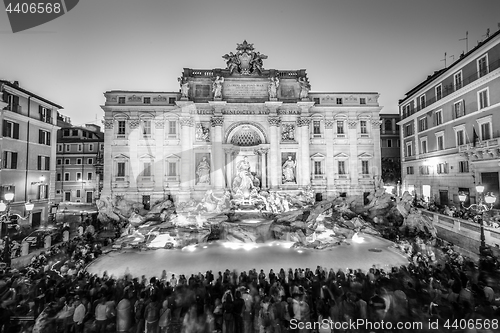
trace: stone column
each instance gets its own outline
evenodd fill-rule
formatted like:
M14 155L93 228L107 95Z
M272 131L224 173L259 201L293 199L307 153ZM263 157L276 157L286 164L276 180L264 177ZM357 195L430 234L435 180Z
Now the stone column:
M310 143L309 134L309 125L312 119L304 117L302 117L298 120L298 124L300 133L300 147L301 153L300 164L297 165L300 167L300 174L301 176L298 180L298 185L305 186L310 185L310 177L311 179L310 170L310 156L309 147Z
M191 128L194 124L193 117L180 117L181 131L181 145L182 153L181 151L180 182L180 187L181 191L191 191L191 180L193 179L194 175L190 173L191 167L193 163L192 158L193 153L192 149L191 140L190 133L191 135Z
M279 144L280 140L279 133L278 129L281 123L281 118L278 116L269 116L268 120L270 127L270 161L268 170L270 177L270 181L269 188L275 189L278 187L281 167L280 164L280 153Z
M349 167L350 187L355 188L358 193L359 176L358 163L359 163L358 158L358 150L357 145L358 135L357 130L358 119L348 119L348 124L349 128L348 132L349 146L349 165L345 167Z
M226 183L226 187L229 188L232 186L232 175L233 171L232 158L232 153L233 153L232 149L226 149L228 148L224 149L225 153L225 169Z
M267 188L267 155L268 149L262 148L255 150L255 152L260 156L261 176L261 188Z
M378 119L374 120L372 120L372 136L374 144L374 158L372 168L373 172L373 176L378 178L381 174L382 173L381 168L381 152L380 131L380 127L381 121Z
M223 137L222 132L222 128L224 120L224 116L212 116L211 120L211 124L213 133L212 138L213 136L212 146L213 162L212 169L214 185L215 190L221 190L225 188L225 183L223 170L224 166L224 154L222 146Z
M333 119L326 119L325 122L325 143L327 148L326 151L325 168L326 172L327 184L327 200L333 199L333 193L335 186L334 163L335 163L334 158L333 145L334 135L333 130L335 122Z

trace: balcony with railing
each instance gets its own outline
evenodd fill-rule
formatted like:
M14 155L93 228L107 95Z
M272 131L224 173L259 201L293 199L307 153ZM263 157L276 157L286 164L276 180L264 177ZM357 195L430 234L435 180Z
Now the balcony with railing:
M482 140L475 143L470 143L463 145L459 146L458 151L463 155L467 156L471 161L478 160L482 160L495 159L500 158L500 137L496 137L488 140Z
M425 102L423 105L419 104L416 107L414 104L410 104L409 111L407 114L403 112L402 119L404 119L425 108L428 107L447 96L467 86L489 73L499 68L500 68L500 58L497 61L490 63L488 67L480 70L469 76L457 84L452 84L443 86L442 92L440 98L434 97L425 100Z
M21 113L22 109L21 105L13 104L9 105L8 105L4 107L4 110L13 111L11 112Z

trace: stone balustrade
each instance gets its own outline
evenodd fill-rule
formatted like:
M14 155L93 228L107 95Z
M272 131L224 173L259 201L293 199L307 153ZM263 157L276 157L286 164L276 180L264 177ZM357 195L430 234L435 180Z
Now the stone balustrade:
M433 219L433 223L437 230L440 238L455 244L465 249L475 253L479 253L479 251L481 228L479 224L458 218L448 216L434 212L425 210L421 210L422 214ZM495 252L500 253L500 228L494 228L485 225L484 227L485 243L492 248Z

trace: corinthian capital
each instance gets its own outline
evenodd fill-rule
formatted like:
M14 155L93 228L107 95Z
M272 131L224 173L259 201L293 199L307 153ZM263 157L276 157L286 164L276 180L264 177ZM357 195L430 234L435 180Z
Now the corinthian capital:
M181 126L193 126L194 124L193 118L191 117L180 117L179 121L180 121Z
M297 118L297 126L300 127L305 126L309 126L309 125L311 121L311 119L307 117L301 117Z
M270 116L268 117L268 121L270 125L271 126L280 126L281 120L282 119L278 116Z
M218 126L222 126L224 122L224 117L222 116L212 116L211 119L211 126L214 127Z
M382 122L381 120L377 119L375 120L373 120L371 121L373 129L374 128L379 128Z
M352 129L357 127L358 120L354 119L349 119L348 122L349 128L351 128Z

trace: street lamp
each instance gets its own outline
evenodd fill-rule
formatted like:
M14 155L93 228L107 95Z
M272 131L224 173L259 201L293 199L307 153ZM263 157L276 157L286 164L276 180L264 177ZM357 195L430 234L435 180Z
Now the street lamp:
M484 227L483 216L484 212L490 211L493 207L493 205L496 201L496 196L492 192L488 192L484 197L484 203L483 198L484 186L479 183L476 187L476 191L479 195L479 203L470 205L469 207L465 207L464 203L467 198L467 194L463 192L459 192L459 199L463 208L469 210L473 210L476 212L476 216L473 217L475 221L480 224L480 247L479 250L481 255L486 248L485 240Z
M14 193L10 192L4 194L4 198L7 202L8 203L4 203L2 199L2 201L0 201L0 212L3 213L0 217L0 237L2 237L2 235L3 223L7 223L10 216L10 203L14 198Z
M3 223L9 223L12 216L17 216L17 217L25 220L29 217L31 213L34 208L34 203L31 202L31 200L25 203L25 209L27 213L26 217L22 217L18 214L11 214L10 208L12 202L14 198L14 193L10 192L4 194L4 198L7 203L3 202L3 200L0 200L0 238L2 235L2 231Z

